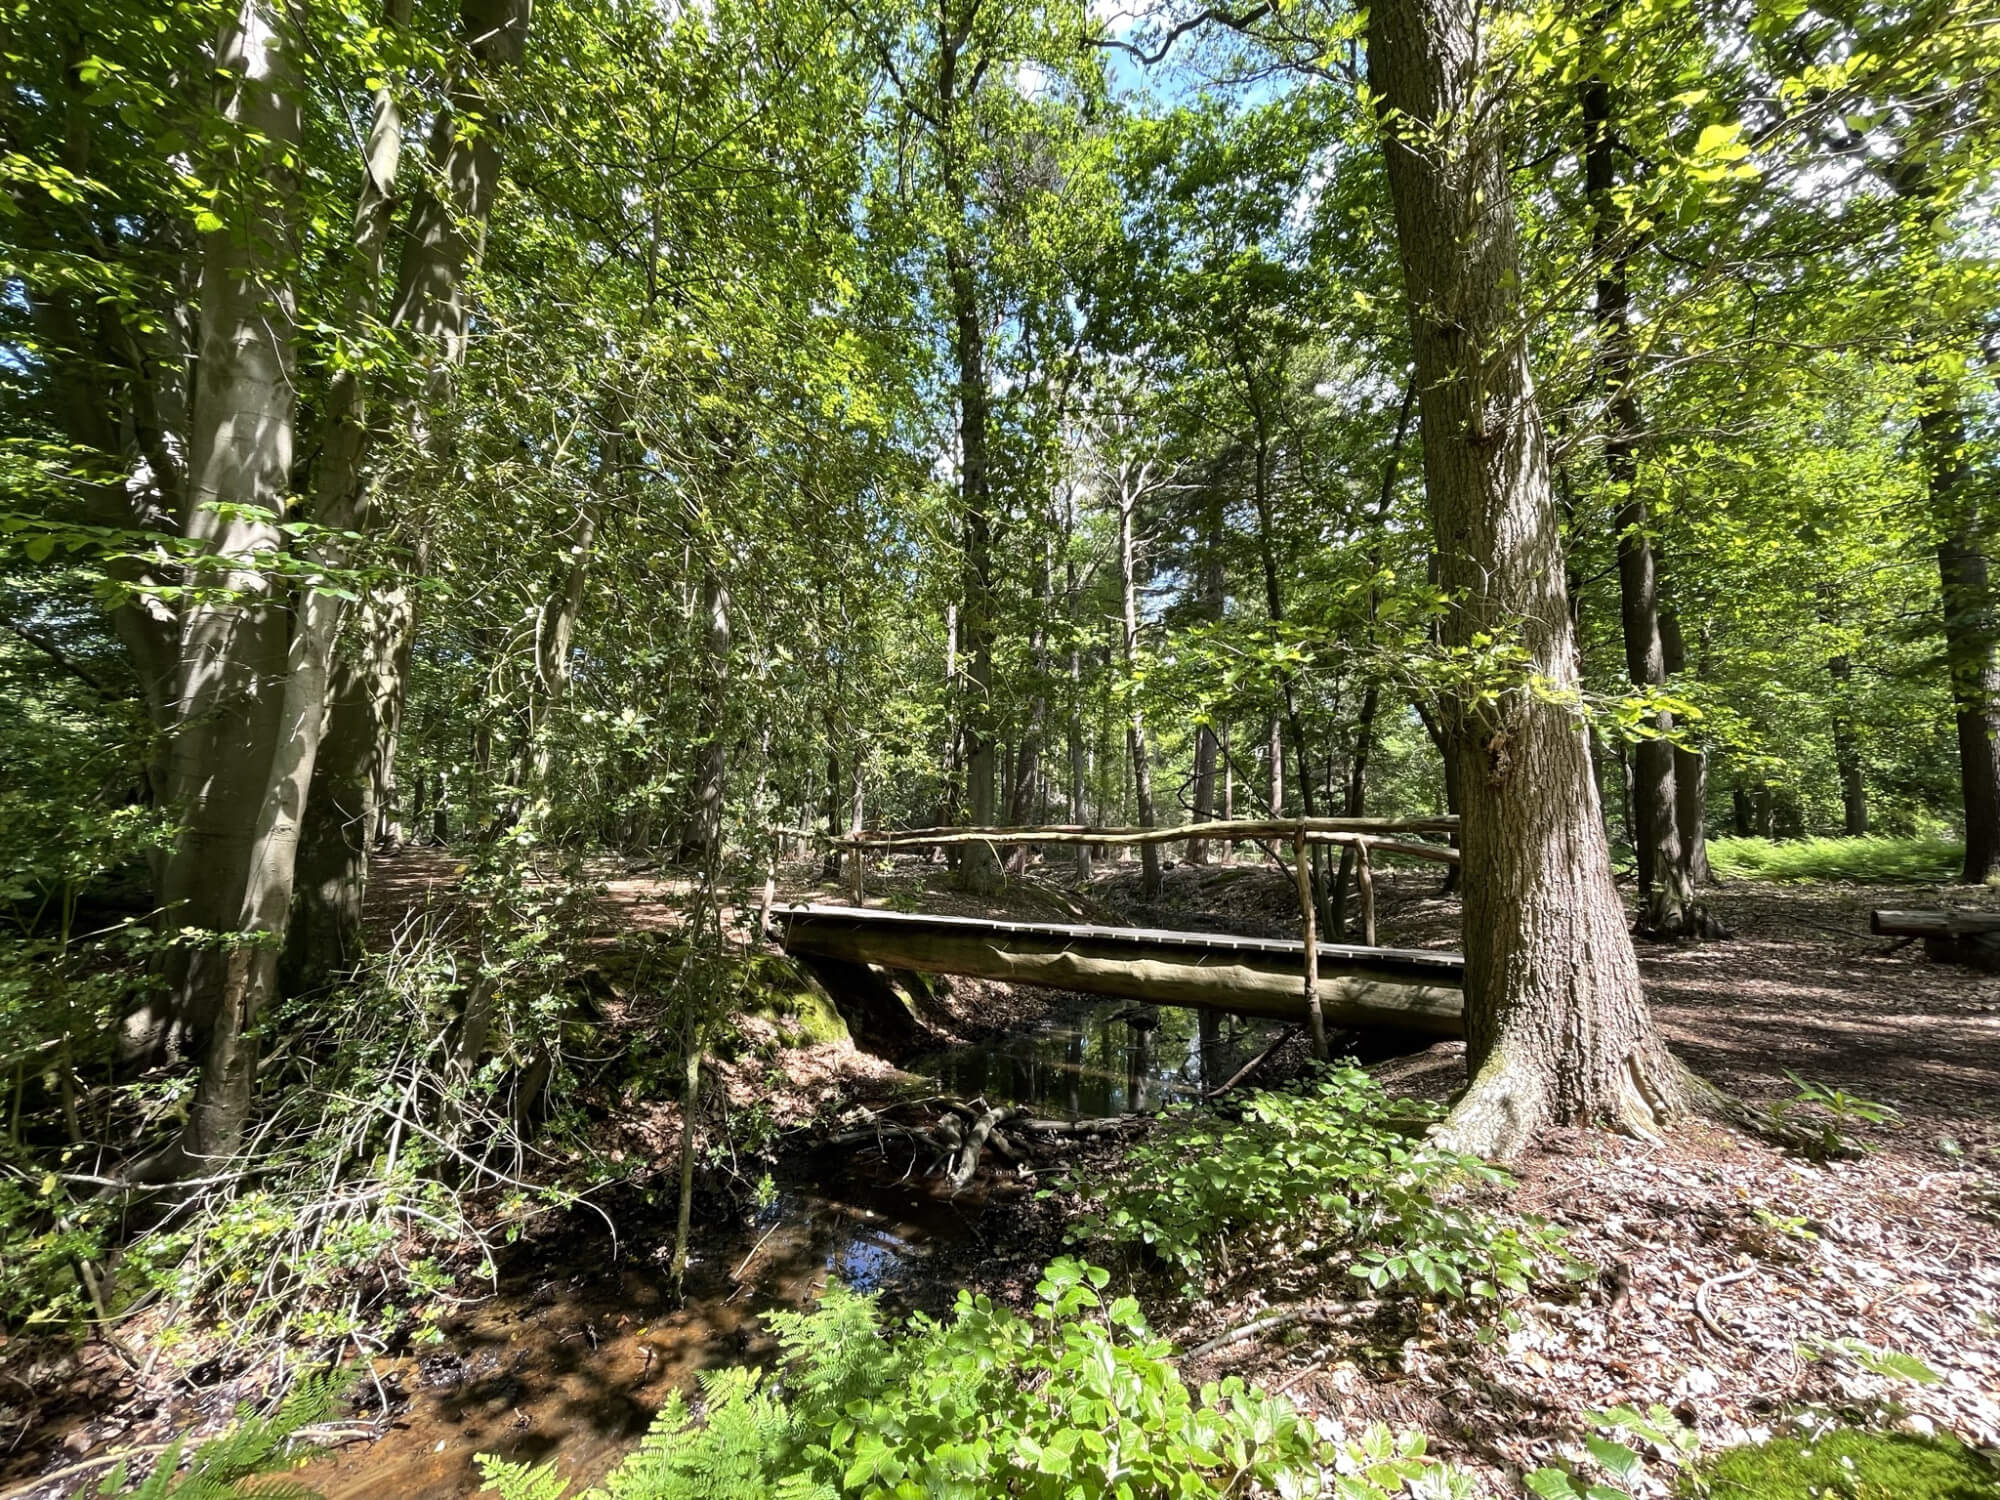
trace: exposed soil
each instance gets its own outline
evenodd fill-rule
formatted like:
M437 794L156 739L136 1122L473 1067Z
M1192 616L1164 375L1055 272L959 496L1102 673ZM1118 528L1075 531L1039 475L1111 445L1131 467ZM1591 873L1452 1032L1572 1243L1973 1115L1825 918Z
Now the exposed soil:
M1760 1108L1794 1095L1785 1071L1898 1109L1900 1123L1847 1127L1870 1151L1821 1167L1716 1124L1690 1123L1657 1148L1594 1133L1553 1132L1524 1163L1508 1210L1542 1214L1570 1228L1572 1249L1600 1272L1595 1285L1523 1304L1511 1328L1424 1306L1399 1306L1344 1334L1290 1331L1239 1343L1189 1368L1191 1378L1246 1374L1337 1424L1421 1425L1439 1449L1511 1494L1513 1476L1578 1443L1591 1407L1665 1404L1716 1444L1753 1436L1802 1403L1851 1408L1892 1395L1908 1416L2000 1451L2000 981L1867 936L1869 907L1936 905L1937 890L1730 885L1713 897L1732 942L1640 951L1649 995L1680 1056L1724 1088ZM636 1180L601 1202L619 1231L615 1256L602 1218L570 1215L515 1246L496 1288L447 1321L443 1345L386 1356L354 1395L352 1422L325 1437L380 1436L316 1462L302 1477L329 1495L459 1496L474 1492L473 1452L561 1460L564 1472L592 1478L630 1446L670 1389L688 1389L696 1369L765 1354L758 1309L807 1302L830 1274L880 1288L893 1307L943 1308L962 1285L1019 1303L1062 1242L1061 1207L1009 1172L984 1172L965 1195L893 1182L863 1161L810 1150L817 1126L855 1104L906 1094L913 1080L841 1042L788 1046L777 1022L751 1021L745 1048L724 1063L710 1112L765 1109L779 1130L778 1202L759 1208L743 1181L702 1195L688 1301L676 1305L665 1270L678 1109L656 1100L615 1121L616 1149L633 1155ZM273 1381L272 1365L159 1358L128 1336L125 1347L0 1346L0 1500L91 1492L103 1469L55 1481L63 1465L217 1426ZM1109 865L1083 897L1031 882L995 904L951 893L942 866L902 860L870 882L870 898L940 910L1288 935L1297 930L1289 875L1272 867L1171 868L1158 903L1136 901L1136 867ZM1352 1294L1277 1261L1212 1304L1178 1306L1153 1287L1160 1325L1186 1348L1279 1304ZM1068 998L1023 988L955 980L925 1012L940 1044L976 1043L1038 1023ZM1458 903L1436 897L1434 875L1378 876L1380 940L1401 947L1454 947ZM607 930L673 931L679 889L653 872L605 868ZM449 895L454 865L442 852L412 851L382 863L376 920ZM1463 1082L1463 1047L1446 1044L1374 1065L1395 1091L1442 1099ZM1917 1354L1943 1378L1923 1387L1868 1374L1847 1357L1801 1358L1800 1347L1836 1338ZM637 1038L651 1018L614 984L605 1003L611 1032ZM786 870L780 899L839 899L803 864ZM1303 1066L1304 1042L1293 1041L1258 1076L1274 1082ZM1118 1143L1083 1146L1082 1163L1115 1171ZM1951 890L1952 905L2000 907L2000 891Z

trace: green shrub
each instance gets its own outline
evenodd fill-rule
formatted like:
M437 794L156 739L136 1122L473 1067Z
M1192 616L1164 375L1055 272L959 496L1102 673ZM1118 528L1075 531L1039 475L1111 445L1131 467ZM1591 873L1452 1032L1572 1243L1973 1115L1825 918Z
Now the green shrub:
M1555 1230L1535 1220L1504 1225L1469 1201L1471 1190L1509 1185L1508 1175L1475 1157L1446 1151L1421 1138L1421 1127L1438 1113L1433 1105L1389 1098L1371 1074L1351 1063L1328 1068L1302 1092L1253 1092L1236 1122L1187 1108L1127 1155L1116 1178L1092 1187L1097 1203L1072 1232L1074 1238L1144 1246L1182 1274L1191 1293L1211 1264L1251 1252L1260 1239L1282 1238L1290 1255L1307 1251L1343 1262L1350 1273L1376 1290L1405 1285L1452 1299L1489 1298L1526 1290L1533 1274L1572 1270Z
M583 1500L828 1500L850 1495L877 1500L987 1500L1000 1495L1052 1500L1266 1494L1372 1500L1408 1494L1466 1500L1470 1480L1425 1458L1422 1437L1373 1430L1357 1443L1327 1443L1289 1404L1230 1379L1190 1394L1129 1296L1103 1303L1106 1270L1061 1259L1048 1268L1027 1318L962 1292L948 1321L914 1318L901 1338L888 1337L875 1301L834 1285L815 1312L771 1315L782 1348L778 1381L738 1368L703 1377L704 1422L677 1393L663 1408L640 1449ZM556 1500L566 1489L551 1468L533 1469L480 1455L481 1470L503 1500Z
M1707 846L1712 867L1719 877L1781 883L1824 881L1905 884L1948 883L1956 880L1962 867L1963 844L1932 838L1833 838L1816 837L1781 841L1762 838L1727 838L1710 840Z
M1949 1437L1925 1438L1909 1434L1840 1429L1812 1438L1789 1438L1724 1450L1683 1473L1675 1492L1687 1500L2000 1500L2000 1475L1977 1455Z

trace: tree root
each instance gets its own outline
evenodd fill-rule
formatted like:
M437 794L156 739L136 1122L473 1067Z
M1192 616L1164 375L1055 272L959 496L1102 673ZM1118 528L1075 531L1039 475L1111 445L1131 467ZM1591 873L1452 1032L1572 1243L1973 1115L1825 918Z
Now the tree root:
M944 1174L957 1190L969 1185L988 1151L1024 1173L1033 1171L1033 1146L1055 1149L1084 1140L1101 1138L1145 1122L1150 1117L1136 1114L1068 1120L1036 1118L1020 1106L993 1106L980 1099L976 1104L949 1097L936 1097L860 1112L861 1123L822 1139L824 1148L903 1142L936 1153L925 1174ZM915 1122L890 1119L890 1110L927 1107L942 1111L935 1119Z

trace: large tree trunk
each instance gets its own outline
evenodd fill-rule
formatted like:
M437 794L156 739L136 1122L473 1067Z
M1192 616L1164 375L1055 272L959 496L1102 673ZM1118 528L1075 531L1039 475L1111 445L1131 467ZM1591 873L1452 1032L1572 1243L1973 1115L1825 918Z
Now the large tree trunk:
M298 43L281 11L267 0L246 0L225 25L217 50L223 114L242 135L231 197L235 220L209 234L203 243L199 355L184 531L197 549L222 563L214 597L197 596L184 605L169 764L182 831L167 862L163 895L173 925L187 933L171 972L174 1009L189 1028L200 1077L178 1145L140 1170L147 1177L220 1169L240 1147L256 1074L255 1022L271 996L290 903L298 827L324 714L325 670L337 616L334 600L307 589L289 601L255 559L279 553L294 441L294 288L291 279L301 118Z
M1463 796L1465 1000L1470 1084L1443 1128L1454 1147L1505 1157L1520 1152L1545 1124L1608 1121L1648 1134L1686 1107L1686 1084L1647 1012L1622 905L1615 888L1581 720L1560 700L1577 689L1574 633L1566 599L1558 512L1528 358L1520 257L1501 118L1473 0L1384 0L1369 12L1369 71L1384 114L1385 148L1416 362L1425 468L1442 584L1452 607L1443 627L1446 645L1468 650L1483 636L1519 639L1538 682L1509 684L1494 702L1459 701L1447 729Z
M1965 456L1966 422L1961 407L1933 387L1919 423L1927 460L1931 506L1939 536L1938 550L1945 649L1957 729L1965 842L1961 879L1969 885L2000 877L2000 610L1994 598L1990 562L1984 547L1978 496Z

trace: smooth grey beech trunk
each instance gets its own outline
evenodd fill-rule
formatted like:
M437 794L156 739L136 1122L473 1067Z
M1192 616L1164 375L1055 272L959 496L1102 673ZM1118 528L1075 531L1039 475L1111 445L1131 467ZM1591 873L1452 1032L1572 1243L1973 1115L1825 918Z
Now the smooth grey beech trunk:
M1504 1158L1522 1151L1543 1125L1605 1120L1648 1134L1686 1107L1686 1082L1650 1019L1610 861L1581 718L1563 699L1578 687L1575 640L1565 589L1559 515L1527 351L1519 247L1498 106L1474 0L1384 0L1369 12L1369 70L1379 100L1415 362L1426 480L1441 582L1451 604L1442 632L1446 646L1469 648L1480 633L1519 641L1542 690L1517 684L1491 705L1458 704L1445 735L1459 774L1463 818L1465 997L1470 1083L1442 1130L1455 1147Z
M290 902L298 828L323 718L326 658L337 619L334 601L315 590L288 591L254 560L278 552L294 446L295 153L301 134L299 43L273 0L245 0L224 25L216 53L221 113L242 134L222 171L231 178L231 220L203 238L198 344L184 532L204 561L199 573L215 590L193 594L182 607L169 744L170 801L181 818L181 834L167 859L162 894L172 926L188 933L169 969L169 995L199 1068L196 1091L179 1142L135 1172L151 1178L225 1169L241 1142L255 1078L254 1023L271 996Z
M344 648L336 651L328 677L326 717L299 839L294 900L280 975L286 989L296 992L348 969L359 956L367 842L373 837L384 770L366 704L370 696L394 691L397 605L407 606L407 593L397 588L395 602L370 598L349 618ZM398 93L386 81L375 92L370 128L364 145L362 186L353 222L353 255L345 304L346 326L358 330L375 320L392 224L404 126ZM368 457L372 436L367 386L350 365L337 372L329 388L315 504L318 517L341 530L363 530L369 523ZM408 25L411 0L393 0L384 9L385 22L398 29Z

